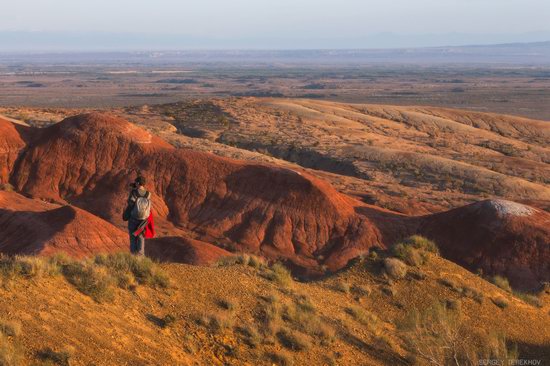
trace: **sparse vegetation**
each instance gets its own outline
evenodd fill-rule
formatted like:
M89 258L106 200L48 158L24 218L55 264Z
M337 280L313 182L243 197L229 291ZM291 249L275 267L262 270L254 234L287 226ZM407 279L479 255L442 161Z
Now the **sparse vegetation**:
M8 337L18 337L21 333L21 325L22 324L17 321L9 320L0 320L0 333Z
M234 310L235 308L235 303L232 301L228 299L219 299L217 303L222 309L229 310Z
M425 264L428 258L428 253L439 254L438 246L432 241L424 237L418 235L414 235L407 238L403 241L397 244L392 247L392 254L396 257L402 260L409 265L414 266L419 266Z
M289 306L285 306L282 313L282 318L291 328L310 335L324 343L332 342L335 333L334 329L327 324L317 315L314 306L307 300L301 299Z
M290 286L293 281L290 271L281 263L276 263L271 266L266 275L267 278L281 286L286 287Z
M484 295L479 291L471 287L467 286L464 286L462 292L465 297L470 298L481 304L481 302L482 304L484 299Z
M24 256L11 256L0 255L0 278L5 286L18 278L37 278L61 274L80 291L99 302L110 301L113 297L113 288L115 284L122 288L131 288L135 282L154 287L165 288L169 286L169 278L150 258L133 256L127 253L117 253L108 255L99 255L92 259L77 261L63 254L59 254L52 257Z
M472 341L473 334L464 326L460 307L453 311L440 303L436 303L424 310L412 310L398 326L403 332L403 337L407 348L411 354L412 359L420 359L431 364L448 365L476 364L479 359L496 359L505 360L512 356L507 349L505 339L491 334L477 343Z
M266 354L266 358L278 366L290 366L294 365L292 358L293 357L286 352L282 351L277 351L279 352L270 352Z
M63 267L63 273L66 279L81 292L89 296L98 302L103 302L112 300L114 295L113 290L114 278L109 275L105 269L99 269L87 263L73 262Z
M408 270L406 264L400 260L395 258L385 258L384 261L384 267L385 271L391 278L396 279L403 279L406 275Z
M509 305L509 304L508 300L503 297L496 297L491 299L494 304L500 308L503 309L507 308Z
M298 332L290 330L286 328L281 328L276 334L279 341L285 348L295 351L302 351L307 350L311 346L309 340L302 334Z
M350 293L351 287L349 283L345 282L340 280L341 281L337 281L334 286L335 290L346 294Z
M71 356L69 352L65 351L56 351L50 348L46 348L38 353L38 358L46 362L50 362L55 365L64 366L70 366L70 360Z
M356 321L365 326L367 326L370 331L376 334L380 333L380 326L378 317L374 314L360 307L356 306L352 306L345 309L348 314Z
M538 308L542 308L543 307L543 303L541 299L537 296L536 295L519 292L514 292L514 295L519 298L526 303Z
M498 275L491 277L491 283L504 290L511 293L512 291L512 289L507 278Z
M0 365L5 366L17 366L21 365L24 358L24 354L23 350L19 346L2 334L0 334Z

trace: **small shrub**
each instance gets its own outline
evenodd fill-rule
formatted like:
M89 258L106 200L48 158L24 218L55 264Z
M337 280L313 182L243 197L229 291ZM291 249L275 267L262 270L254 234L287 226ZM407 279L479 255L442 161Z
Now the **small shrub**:
M384 268L387 274L392 278L396 279L400 279L405 277L407 273L407 265L400 260L395 258L387 258L385 259L384 260Z
M22 349L17 345L7 339L4 335L0 334L0 365L5 366L17 366L21 365L24 358L24 353Z
M163 328L167 328L171 326L177 320L175 316L171 314L168 314L166 315L160 319L161 321L161 327Z
M395 296L397 293L396 289L392 286L391 285L389 286L385 286L381 288L381 291L388 296Z
M404 320L398 324L398 329L404 332L404 338L407 350L411 353L407 359L414 360L422 360L429 364L448 365L446 364L461 365L477 364L479 359L495 359L508 360L510 354L501 338L491 335L475 341L470 340L473 335L470 329L463 324L460 311L452 310L440 303L435 304L421 311L415 310L409 312Z
M0 189L1 191L12 192L14 191L14 186L9 183L4 183L0 184Z
M348 313L354 320L363 325L367 326L370 331L376 334L380 334L380 321L376 315L363 309L362 307L353 306L345 309L346 313Z
M278 366L292 366L294 363L291 356L288 353L280 351L276 351L278 352L271 352L266 354L266 357L269 361Z
M490 281L492 283L498 287L506 291L511 293L512 291L512 289L507 278L497 275L496 275L492 277Z
M243 336L243 340L246 344L252 348L256 348L257 347L261 344L262 340L262 338L258 331L253 327L247 325L245 326L237 327L236 329L237 333L241 334Z
M392 247L392 253L395 257L400 259L409 265L414 266L419 266L425 263L426 259L425 255L418 250L409 245L407 245L400 243Z
M261 326L260 330L266 335L271 335L275 332L275 328L279 321L281 311L280 306L279 299L275 296L269 296L265 298L266 302L265 304L261 304L258 311L257 318Z
M5 336L12 337L18 337L21 333L21 324L17 321L12 321L0 320L0 333L4 334Z
M369 286L353 285L351 288L351 292L355 295L359 297L365 297L369 296L372 291L372 290Z
M327 343L333 340L335 334L334 329L325 323L315 312L315 307L308 301L303 300L300 300L292 306L285 306L282 315L282 319L289 324L291 328L310 335L321 340L322 343Z
M201 314L195 317L195 321L198 325L203 326L207 328L214 333L218 333L226 329L231 328L233 324L233 320L229 317L224 315L213 314L209 315L205 314Z
M218 301L218 305L222 308L226 310L234 310L235 306L235 304L231 301L227 299L221 299Z
M465 297L473 299L480 304L483 303L484 297L484 295L479 291L468 286L465 286L462 292Z
M165 288L169 287L169 276L154 262L150 258L142 256L136 256L129 253L119 253L104 255L97 255L94 259L94 263L99 266L105 267L117 280L119 287L126 288L130 287L134 283L130 276L133 276L139 284L160 288Z
M310 343L308 339L303 335L297 332L292 332L291 330L283 328L279 330L276 334L279 341L285 348L295 351L301 351L306 350L310 347Z
M413 247L414 248L418 249L423 250L430 253L439 254L439 249L436 244L432 241L424 237L417 235L413 235L404 240L404 243Z
M454 291L458 293L462 293L463 292L463 288L458 285L454 280L445 278L440 278L438 281L438 282Z
M88 264L76 262L67 265L63 267L63 274L67 280L81 292L89 296L98 302L110 301L113 297L113 289L112 287L115 281L105 270L100 270Z
M57 365L62 366L70 366L70 360L71 354L65 351L55 351L50 348L46 348L38 353L38 357L43 361L48 361Z
M266 265L266 261L262 258L257 256L251 255L249 258L249 260L248 265L254 268L258 269L262 268Z
M20 269L20 273L24 276L32 278L35 277L51 276L59 273L59 267L55 263L50 260L46 258L33 256L25 256L21 257L16 257L15 259L19 264Z
M494 304L500 308L503 309L507 308L509 305L509 303L505 298L501 297L497 297L491 299Z
M408 271L408 275L412 278L418 281L424 280L427 277L425 273L419 270L411 270L413 271Z
M541 299L535 295L518 292L515 292L514 295L519 298L526 303L533 306L538 308L542 308L543 307L543 303Z
M281 263L275 263L270 269L267 275L268 279L284 287L289 286L293 281L290 271Z
M350 293L350 288L351 288L349 283L343 281L339 281L335 283L334 288L335 290L343 293L348 294Z

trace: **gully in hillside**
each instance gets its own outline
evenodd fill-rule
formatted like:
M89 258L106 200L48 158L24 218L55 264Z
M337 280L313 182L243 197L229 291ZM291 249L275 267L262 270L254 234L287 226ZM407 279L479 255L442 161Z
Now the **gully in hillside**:
M123 215L123 220L128 222L128 226L130 241L130 250L132 254L141 255L145 255L145 238L153 238L155 234L154 229L154 225L152 209L151 193L145 187L146 181L143 176L138 176L130 186L131 189Z

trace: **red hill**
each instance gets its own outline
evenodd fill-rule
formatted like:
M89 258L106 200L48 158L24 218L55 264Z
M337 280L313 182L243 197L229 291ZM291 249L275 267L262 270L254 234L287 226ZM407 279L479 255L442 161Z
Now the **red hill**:
M440 245L444 256L473 270L480 268L486 272L506 274L515 284L529 286L550 279L549 262L550 224L548 212L505 201L486 201L446 212L422 217L409 217L364 204L338 192L329 184L301 170L296 171L265 164L240 161L186 149L178 149L125 120L108 115L95 113L72 117L45 129L25 129L22 136L14 126L0 123L4 155L0 155L8 163L4 173L4 182L10 170L10 181L17 191L34 198L49 200L65 206L60 208L12 208L6 202L2 217L32 217L33 222L48 222L48 229L35 232L32 223L29 230L35 234L28 241L8 236L1 239L6 251L46 252L38 243L48 243L58 229L64 235L51 250L63 247L78 257L98 251L126 247L126 233L75 207L88 211L122 228L121 212L125 203L129 184L139 171L148 178L148 188L152 191L160 238L150 241L149 254L158 258L189 263L207 264L228 253L227 248L291 262L297 268L314 273L324 264L331 270L341 269L351 259L375 246L388 247L405 236L418 232L435 240ZM69 240L70 235L88 237L91 243L78 246ZM107 231L78 231L89 223L105 227ZM16 213L17 209L34 213ZM92 243L95 234L97 243Z
M355 212L356 201L339 193L328 184L304 172L297 172L268 165L248 163L189 150L177 149L124 120L101 114L86 114L67 119L42 131L27 150L12 177L17 190L33 197L74 204L118 225L122 225L120 218L129 183L140 170L149 180L148 187L154 193L155 206L160 223L167 220L178 226L190 228L204 240L233 246L237 249L290 260L300 267L314 267L320 256L328 259L327 264L334 269L343 266L352 257L376 244L381 245L379 231L363 217Z
M16 193L0 191L0 227L2 227L2 234L0 238L0 252L8 254L41 254L48 255L63 252L75 257L83 257L95 254L127 250L127 234L109 223L81 209L70 206L60 206L26 198Z
M474 271L480 269L486 274L502 274L509 278L513 285L520 286L535 287L540 282L550 280L550 214L542 210L506 200L485 200L459 208L426 217L419 232L437 241L443 256Z

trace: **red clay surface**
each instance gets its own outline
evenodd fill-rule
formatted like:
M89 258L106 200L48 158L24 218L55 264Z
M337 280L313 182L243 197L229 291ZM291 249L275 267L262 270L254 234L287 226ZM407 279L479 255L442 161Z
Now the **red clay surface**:
M366 252L371 246L388 247L407 235L419 232L435 240L441 246L443 255L471 269L481 268L488 273L506 273L516 284L535 286L538 281L549 280L550 214L526 206L500 201L488 201L434 215L419 217L406 216L365 204L338 192L329 184L302 170L292 170L261 163L245 162L185 149L178 149L125 120L108 115L95 113L72 117L45 129L25 129L30 138L22 139L13 126L0 124L2 131L1 143L7 153L10 181L18 192L33 198L77 206L37 210L38 201L18 198L19 205L11 205L5 193L3 220L26 223L12 225L11 234L0 239L4 253L41 252L63 249L78 257L98 251L125 249L127 238L121 220L129 183L140 172L148 178L147 188L151 190L162 237L150 242L149 252L157 258L189 263L208 264L229 253L225 248L257 254L272 259L284 260L309 273L319 273L324 264L332 271L344 267L350 259ZM30 215L34 221L16 219L23 211L46 212ZM59 232L66 244L46 245ZM90 241L83 245L70 244L69 236L79 243L78 234ZM35 222L49 222L48 230L34 229ZM37 239L21 241L28 227ZM86 231L88 227L102 226L102 231ZM182 232L192 233L193 238L182 238ZM106 219L110 224L82 210ZM26 149L22 150L25 140L29 141ZM12 163L19 153L18 164Z

